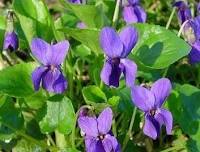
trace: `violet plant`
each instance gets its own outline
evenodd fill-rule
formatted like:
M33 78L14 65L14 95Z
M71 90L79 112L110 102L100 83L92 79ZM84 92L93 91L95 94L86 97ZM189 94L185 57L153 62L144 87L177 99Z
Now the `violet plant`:
M146 151L151 152L158 151L162 152L175 151L200 151L199 135L200 131L200 104L199 100L200 94L199 85L200 72L199 68L200 54L199 27L200 23L199 10L199 4L192 1L172 1L116 0L107 1L87 0L63 0L55 1L33 0L14 0L10 2L0 2L0 43L0 58L0 151L20 151L32 152L36 151L65 152L139 152Z

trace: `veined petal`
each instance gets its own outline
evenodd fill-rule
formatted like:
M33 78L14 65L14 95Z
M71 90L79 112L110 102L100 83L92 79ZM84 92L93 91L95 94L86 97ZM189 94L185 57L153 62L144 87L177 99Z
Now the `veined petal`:
M159 109L159 113L155 115L155 119L160 123L160 126L164 125L166 126L166 130L167 134L171 134L172 132L173 122L173 118L171 112L165 109Z
M58 78L59 78L61 73L58 69L53 69L55 70L49 70L43 75L42 80L42 84L43 88L50 92L54 92L56 93L54 90L54 84Z
M151 92L154 94L155 98L155 106L157 107L161 107L164 102L169 95L172 89L171 83L169 79L165 78L162 78L158 80L152 85L151 90Z
M6 49L10 49L12 51L13 50L17 50L19 45L19 42L17 34L14 32L6 32L4 42L4 46L3 47L6 51Z
M139 4L139 1L141 0L128 0L129 4L136 5L134 4Z
M97 119L99 133L102 134L106 134L111 130L112 120L113 115L112 112L111 108L107 107L109 108L107 108L102 111Z
M133 27L129 26L125 28L119 33L121 34L119 34L121 41L122 41L124 46L124 50L122 56L123 57L127 57L128 55L134 47L138 39L138 35L137 30Z
M62 41L55 44L51 46L52 53L51 64L56 65L60 65L64 60L69 49L70 44L69 43L66 39L65 41Z
M195 64L200 62L200 43L195 43L194 45L193 43L192 49L189 54L189 60L191 64Z
M86 116L84 117L79 117L78 120L78 124L80 128L86 135L86 136L97 137L98 135L97 120L95 118Z
M122 70L119 65L120 64L116 65L118 64L114 64L110 61L108 59L104 64L103 68L101 72L101 79L106 85L111 86L118 87L119 85L119 81Z
M145 122L143 130L144 134L150 137L155 140L159 135L160 131L160 127L158 122L152 117L148 115L146 115L145 118Z
M139 24L140 23L145 23L147 18L147 15L145 11L140 5L136 5L134 8L134 11L137 16Z
M139 22L138 21L137 15L135 14L133 6L125 6L123 9L123 17L124 21L128 24L135 23Z
M121 41L119 36L113 28L109 27L104 27L101 32L100 35L100 43L101 47L107 56L111 58L121 57L121 56L123 52L123 43Z
M142 23L146 22L146 20L147 16L145 11L141 6L137 5L133 6L125 6L123 9L123 18L127 24L136 23Z
M103 144L103 146L106 152L112 152L113 149L113 152L120 152L121 150L120 151L120 146L116 138L115 137L108 134L107 134L102 142Z
M32 75L32 79L35 91L38 91L40 87L40 83L43 75L44 75L46 70L48 70L44 67L41 66L37 68L33 71Z
M97 141L95 137L87 136L85 138L85 142L86 152L96 152L97 142Z
M123 72L125 77L126 85L129 87L133 87L134 85L135 80L137 72L137 65L132 61L128 59L121 59L121 63L122 63L124 67Z
M61 72L57 80L55 80L55 83L54 81L53 86L54 92L60 94L58 93L63 93L67 88L67 81L63 75Z
M145 112L149 111L150 110L154 107L155 99L155 98L151 91L143 87L139 86L134 86L133 88L132 86L131 93L132 101L136 107L137 107L141 110Z
M48 65L50 60L51 60L52 54L51 48L50 44L49 44L43 40L38 38L34 38L32 41L31 46L31 50L33 54L39 61L40 62L45 65Z

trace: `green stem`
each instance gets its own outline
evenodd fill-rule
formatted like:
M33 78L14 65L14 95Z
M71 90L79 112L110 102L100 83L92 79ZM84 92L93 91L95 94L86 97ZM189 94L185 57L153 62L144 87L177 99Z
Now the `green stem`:
M54 141L51 136L51 135L48 134L46 135L50 143L54 146L56 146L55 142Z
M1 122L2 124L12 130L15 131L17 135L21 136L30 141L46 149L51 150L58 150L58 148L56 147L49 146L44 143L37 140L30 136L29 136L23 132L19 130L18 130L10 125L2 121Z
M134 108L131 120L128 131L125 137L123 144L122 151L124 151L129 140L132 136L132 132L131 134L133 126L136 114L137 110L137 107L134 107Z
M168 152L175 151L179 151L183 149L185 149L185 147L183 146L174 146L176 147L171 147L161 151L159 152Z
M100 85L100 89L103 89L104 84L102 80L101 79Z
M181 26L179 31L177 35L179 37L180 37L183 31L185 26L188 22L190 20L186 20Z
M57 130L55 130L55 135L57 148L58 146L61 150L66 148L67 144L65 138L66 137Z
M170 25L176 10L176 8L174 7L171 13L167 23L166 25L166 29L168 29Z
M112 22L112 26L115 27L118 19L119 12L120 0L117 0L115 8Z

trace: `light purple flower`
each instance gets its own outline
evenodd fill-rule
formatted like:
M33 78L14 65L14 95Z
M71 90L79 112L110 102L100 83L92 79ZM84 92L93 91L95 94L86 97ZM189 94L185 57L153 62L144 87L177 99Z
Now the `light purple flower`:
M123 9L123 17L124 21L128 24L135 23L142 23L146 22L146 20L147 16L145 10L140 6L139 1L140 0L129 0L128 3L128 5L124 6Z
M191 64L195 64L200 62L200 16L195 17L194 19L190 19L187 23L184 28L183 35L186 41L191 45L192 49L189 54L189 60Z
M19 41L18 43L18 38L17 34L13 31L11 32L6 32L5 35L3 48L4 50L8 50L13 51L18 49Z
M173 122L173 118L171 112L163 108L162 107L162 106L166 99L169 95L172 88L171 83L167 78L161 78L154 83L150 89L145 88L140 86L134 86L131 91L132 100L135 106L137 107L145 113L145 122L143 131L145 135L149 136L153 139L155 139L159 136L162 125L165 125L167 134L171 134L172 130Z
M120 146L116 138L112 135L111 131L112 119L113 115L112 114L112 110L109 108L105 108L100 114L98 118L85 116L79 117L78 122L78 124L81 130L85 135L85 138L86 152L120 152Z
M119 86L119 81L121 73L123 72L124 74L127 86L131 87L132 86L134 85L137 69L137 65L132 61L127 58L127 57L131 51L134 47L138 39L138 35L136 29L130 26L124 28L118 35L113 28L107 27L103 28L100 34L100 41L101 47L106 55L106 60L103 68L101 72L101 79L105 84L110 86L117 87Z
M192 18L191 11L188 5L188 4L183 1L177 1L179 2L175 2L174 4L175 8L176 6L178 10L178 18L181 25L187 20L191 19Z
M36 92L40 87L40 83L42 83L42 87L48 91L51 92L58 93L62 93L66 90L67 86L67 82L64 77L61 71L60 65L64 60L69 48L69 42L65 40L52 45L49 44L43 40L38 38L36 38L32 40L31 49L33 54L42 65L34 70L32 74L32 79Z
M85 23L83 22L78 22L76 26L78 27L76 28L82 29L86 29L87 27Z

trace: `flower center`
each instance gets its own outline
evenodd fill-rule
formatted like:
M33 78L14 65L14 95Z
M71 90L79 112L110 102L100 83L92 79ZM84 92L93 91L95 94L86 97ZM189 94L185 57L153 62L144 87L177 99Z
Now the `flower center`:
M113 64L118 65L120 62L120 58L112 58L112 60L111 60Z
M101 140L103 140L105 137L105 135L100 135L97 137Z
M53 72L58 68L56 66L52 64L53 65L49 65L48 68L51 69L49 70Z
M150 110L150 115L153 116L156 114L156 110L155 109L151 109L153 110Z

